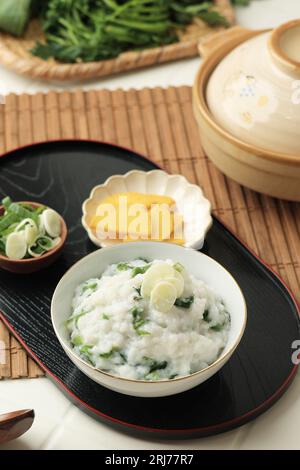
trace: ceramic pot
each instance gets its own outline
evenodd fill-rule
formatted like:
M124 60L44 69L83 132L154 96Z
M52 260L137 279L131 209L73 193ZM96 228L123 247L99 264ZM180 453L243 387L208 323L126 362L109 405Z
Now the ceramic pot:
M202 144L207 155L221 171L241 184L263 193L280 198L300 201L300 56L295 45L300 39L300 20L294 20L272 31L252 31L237 27L214 36L200 46L201 52L206 57L196 77L193 90L193 103L195 116L199 126Z

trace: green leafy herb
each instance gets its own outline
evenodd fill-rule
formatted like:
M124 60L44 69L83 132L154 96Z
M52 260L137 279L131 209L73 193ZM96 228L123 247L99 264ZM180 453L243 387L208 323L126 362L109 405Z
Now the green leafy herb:
M95 366L95 362L92 355L90 350L94 347L91 345L86 344L79 347L79 349L80 353L86 361L90 363L91 365Z
M110 316L108 314L104 313L102 315L102 319L107 320L111 319L110 318Z
M184 271L184 267L181 263L177 262L173 265L173 268L180 273L183 271Z
M250 4L251 0L231 0L231 2L233 5L240 6L248 6Z
M124 353L119 351L119 354L121 358L122 359L124 364L127 362L127 358L125 354Z
M140 336L145 336L150 335L150 332L149 332L145 330L140 329L136 329L137 334Z
M166 361L156 361L155 359L151 358L145 356L144 358L143 356L143 365L147 365L145 366L149 367L149 372L150 374L154 372L154 371L161 370L165 369L168 365L168 362Z
M209 311L210 310L206 309L203 314L203 319L205 322L209 322L210 321L209 316Z
M82 293L86 292L88 290L92 290L92 291L96 289L98 285L96 282L92 282L94 283L89 283L84 285L82 289Z
M112 358L113 355L117 352L119 352L119 349L117 348L113 348L108 352L99 354L100 357L105 359L109 359Z
M83 345L83 340L81 336L76 336L72 338L71 341L74 346L79 346Z
M131 269L132 269L132 265L131 267L128 263L122 262L121 262L117 264L117 270L120 271L125 271Z
M42 21L46 42L38 42L32 52L45 60L51 57L63 62L86 62L114 58L124 51L129 50L137 50L169 44L178 41L178 34L177 30L192 22L194 17L198 17L211 25L227 25L227 20L214 8L213 1L195 0L66 0L48 0L42 14Z
M90 345L86 344L80 347L80 353L84 354L88 354L90 353L90 349L94 348L93 347L93 345Z
M138 287L134 287L135 292L136 290L137 295L135 295L133 299L136 301L138 301L142 299L141 292L141 287L137 288Z
M183 1L172 1L171 5L174 13L174 18L177 23L182 24L187 24L191 22L194 17L199 17L204 20L207 24L212 25L221 25L228 26L228 23L225 17L220 14L217 10L212 9L212 3L209 1L198 2L187 0Z
M76 328L78 324L78 320L83 316L87 314L89 312L83 311L78 314L71 316L68 320L67 318L66 325L68 325L74 321L75 323Z
M141 328L146 322L145 318L144 317L144 308L140 306L134 306L130 311L133 317L133 327L138 335L142 336L149 335L150 333L146 331L141 329Z
M208 10L202 12L195 16L198 16L206 23L211 26L217 26L221 25L226 27L230 26L226 18L216 10Z
M45 41L36 43L32 51L36 55L45 60L52 57L63 62L87 62L114 58L124 51L131 50L137 50L165 45L178 41L178 31L197 17L212 26L223 25L228 26L226 18L215 8L212 0L64 0L0 0L0 29L18 36L22 35L30 19L35 15L39 16L44 30ZM230 0L235 5L248 5L251 0Z
M211 324L209 326L210 329L217 332L221 331L224 327L228 319L230 322L230 317L228 313L225 310L224 315L223 322L211 325ZM203 320L208 323L210 323L214 323L213 322L210 317L209 312L210 314L209 309L206 309L204 312L203 316Z
M134 277L139 274L143 274L150 268L151 264L152 263L150 263L143 266L138 266L133 268L132 273L132 277Z
M135 306L130 310L130 313L132 314L133 320L133 324L135 330L145 323L145 321L143 317L144 313L144 309L143 307Z
M137 293L140 297L141 295L141 287L134 287L134 289Z
M160 376L158 372L156 371L154 371L154 372L146 374L145 377L146 380L160 380Z
M217 324L210 327L211 330L218 332L222 330L224 326L224 322L223 324Z
M182 298L177 298L175 302L175 305L178 307L187 309L190 308L194 301L194 297L193 295L188 297Z

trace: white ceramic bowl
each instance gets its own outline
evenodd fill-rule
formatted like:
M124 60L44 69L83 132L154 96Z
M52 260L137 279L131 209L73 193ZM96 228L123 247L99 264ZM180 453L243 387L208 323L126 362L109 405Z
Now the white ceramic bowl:
M114 175L107 179L104 183L93 188L88 199L83 203L82 210L83 210L82 223L87 232L90 239L95 245L104 247L112 245L112 240L107 240L99 239L96 235L95 231L90 228L90 219L95 215L97 208L102 200L108 196L121 192L136 192L170 196L175 200L178 211L183 217L184 223L184 232L185 246L190 248L201 249L203 245L206 234L212 223L210 202L205 198L201 189L199 186L189 183L186 178L181 175L171 175L161 170L154 170L147 172L134 170L122 175Z
M55 332L65 352L78 368L94 381L108 388L121 393L134 396L149 397L165 396L180 393L201 384L217 372L229 359L238 345L243 335L247 317L245 300L239 286L230 274L218 263L202 253L176 245L156 242L136 242L138 243L121 244L95 251L72 266L62 278L57 286L52 299L51 310L52 321ZM106 267L113 263L135 259L141 255L150 259L173 259L183 264L190 273L214 288L217 293L221 295L231 316L231 324L228 342L220 357L211 365L200 371L190 375L169 380L152 381L134 380L115 376L97 369L84 361L73 352L65 322L71 313L71 303L75 289L79 284L92 277L99 277Z

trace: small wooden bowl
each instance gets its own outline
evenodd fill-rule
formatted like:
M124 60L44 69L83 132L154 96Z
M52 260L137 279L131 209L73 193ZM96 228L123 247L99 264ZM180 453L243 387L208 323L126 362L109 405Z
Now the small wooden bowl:
M36 272L49 266L58 258L62 251L67 237L67 227L65 221L61 216L61 242L51 250L50 250L41 256L37 258L30 258L18 260L10 259L4 255L0 255L0 268L4 269L11 272L21 274L27 274L31 273ZM25 204L30 205L35 208L40 207L44 205L38 203L25 201L20 201ZM4 207L0 205L0 215L2 215L4 211Z

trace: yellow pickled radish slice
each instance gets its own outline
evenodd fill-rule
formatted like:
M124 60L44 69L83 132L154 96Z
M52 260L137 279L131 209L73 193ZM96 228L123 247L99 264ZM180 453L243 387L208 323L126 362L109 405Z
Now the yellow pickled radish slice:
M46 209L42 214L42 218L44 227L49 236L54 238L58 237L61 233L61 224L60 217L57 212L52 209Z
M174 277L174 271L173 267L169 264L164 262L159 262L153 264L146 272L143 279L141 289L141 293L142 297L150 297L152 290L157 283L162 280L167 278Z
M171 282L169 283L173 284L176 289L177 293L177 297L181 297L183 293L184 289L184 281L183 277L180 273L175 270L174 269L173 277L167 278L166 281Z
M6 242L6 256L11 259L23 259L26 254L27 249L27 245L25 240L24 231L20 231L22 232L14 232L9 235L8 236Z
M29 246L33 245L39 233L37 228L35 224L31 225L30 226L29 224L25 226L24 232L25 240L28 246Z
M177 291L175 286L171 282L165 281L161 281L156 284L151 293L150 302L152 306L156 309L161 312L166 313L171 310L176 300L177 296Z

